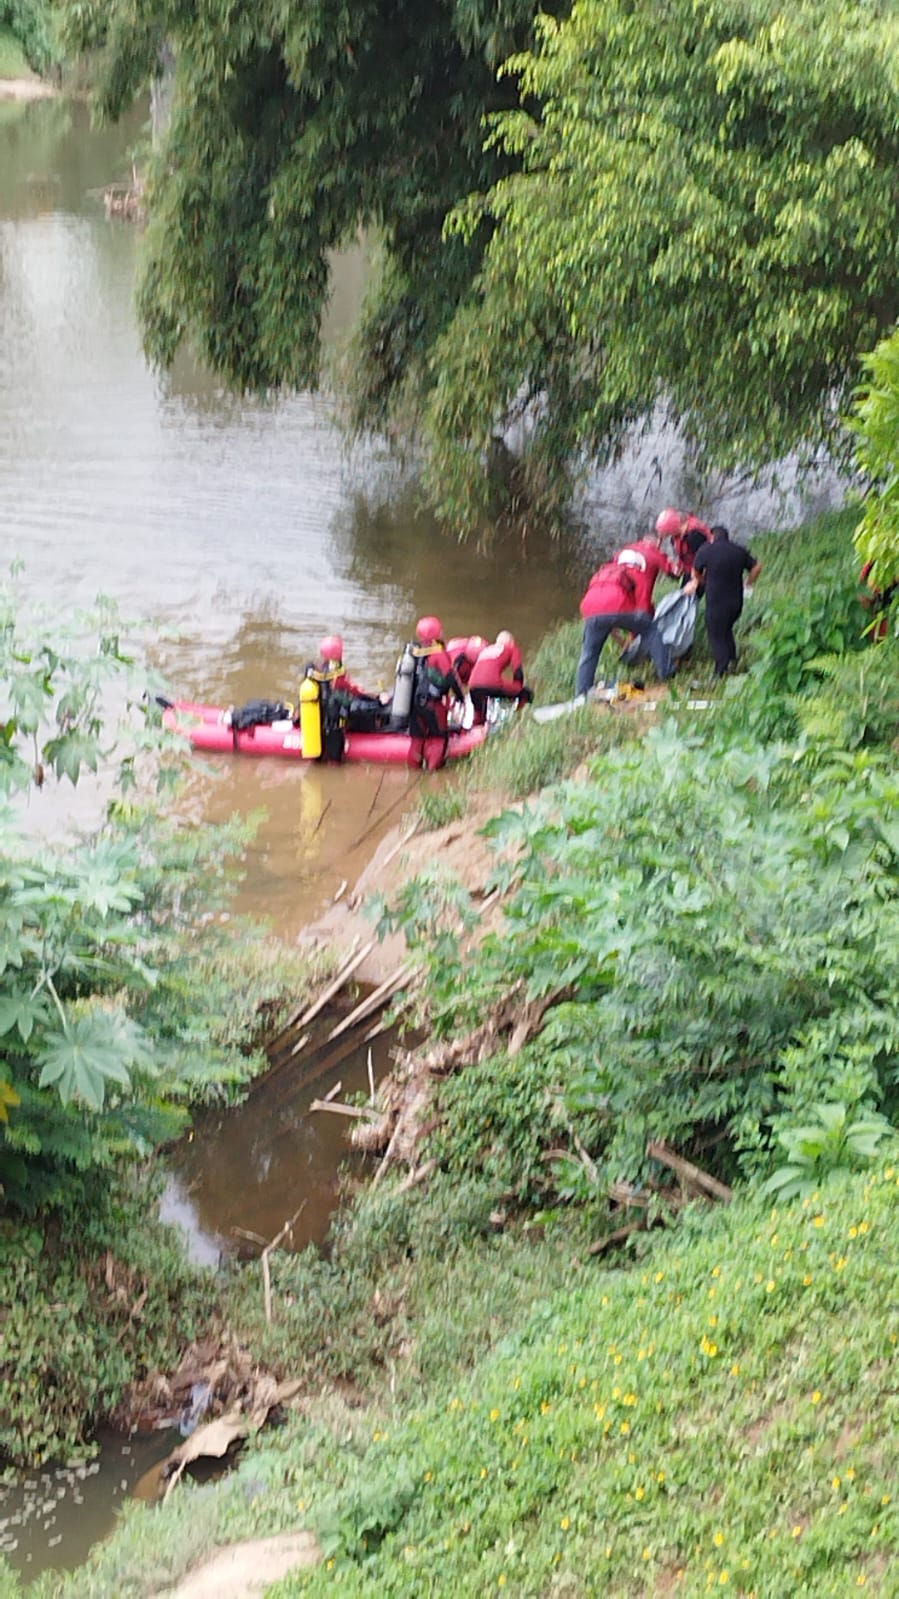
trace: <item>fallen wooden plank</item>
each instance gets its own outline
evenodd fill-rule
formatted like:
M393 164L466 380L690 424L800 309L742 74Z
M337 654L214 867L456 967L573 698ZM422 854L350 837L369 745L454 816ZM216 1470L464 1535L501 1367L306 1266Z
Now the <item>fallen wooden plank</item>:
M376 1010L385 1005L393 990L398 987L416 970L410 962L406 962L381 984L328 1033L328 1042L333 1040L368 1017Z
M712 1176L669 1149L663 1142L651 1141L647 1144L647 1154L670 1168L684 1182L697 1188L728 1204L733 1198L733 1190Z
M596 1257L623 1243L635 1232L646 1230L647 1224L645 1217L641 1217L633 1220L615 1230L604 1238L596 1241L588 1247L588 1255Z
M426 1180L437 1168L438 1163L435 1158L431 1158L409 1173L398 1186L396 1190L398 1194L405 1193Z
M309 1111L325 1111L356 1119L360 1118L375 1121L380 1120L380 1115L370 1107L361 1107L349 1105L342 1102L330 1101L326 1099L315 1099L310 1103Z
M352 955L334 979L311 1006L301 1014L290 1018L284 1030L294 1026L301 1029L307 1026L324 1007L340 990L375 946L376 939L372 938L359 950L357 937L354 941Z

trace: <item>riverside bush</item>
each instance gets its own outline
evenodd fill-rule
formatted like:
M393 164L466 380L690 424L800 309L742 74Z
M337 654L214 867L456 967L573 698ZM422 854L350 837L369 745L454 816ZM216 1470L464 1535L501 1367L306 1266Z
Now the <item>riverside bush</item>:
M0 1458L27 1464L70 1453L117 1401L127 1381L173 1359L214 1303L205 1279L189 1269L155 1224L156 1192L143 1190L150 1221L127 1191L128 1171L183 1127L191 1103L232 1098L262 1062L261 1039L327 961L276 949L256 931L222 920L240 851L253 832L254 820L213 828L179 825L131 799L137 781L167 783L166 742L146 712L144 669L127 654L113 608L63 627L31 622L16 598L0 591L0 677L6 709L0 732L0 1412ZM113 773L114 794L94 836L40 849L18 831L12 802L32 784L73 783L100 769ZM127 732L111 727L107 707L125 701Z
M89 1451L92 1427L115 1408L127 1383L136 1376L174 1364L184 1342L196 1335L216 1303L213 1276L187 1265L177 1233L148 1218L158 1202L158 1188L147 1179L108 1186L93 1179L82 1205L71 1205L66 1215L43 1227L4 1227L0 1233L0 1276L4 1309L0 1326L0 1462L23 1468Z
M494 1066L443 1090L450 1114L440 1136L444 1159L465 1171L500 1156L494 1175L502 1187L527 1189L548 1142L558 1142L559 1116L549 1118L552 1084L571 1121L570 1160L562 1164L565 1191L602 1193L611 1180L647 1177L646 1141L665 1138L727 1179L768 1165L773 1116L802 1113L813 1103L829 1099L892 1117L899 1109L899 1024L893 999L899 983L899 839L892 822L899 790L888 766L872 755L847 772L845 763L797 759L793 750L703 743L671 724L655 730L641 747L608 752L586 782L560 784L519 812L508 812L486 830L508 854L495 875L509 889L502 929L482 942L475 963L449 937L432 946L428 1005L434 1030L449 1034L476 1027L519 987L523 1002L551 1002L527 1059ZM424 885L406 888L401 914L425 944L440 920ZM517 1097L517 1086L536 1070L540 1088ZM578 1138L591 1159L576 1154Z

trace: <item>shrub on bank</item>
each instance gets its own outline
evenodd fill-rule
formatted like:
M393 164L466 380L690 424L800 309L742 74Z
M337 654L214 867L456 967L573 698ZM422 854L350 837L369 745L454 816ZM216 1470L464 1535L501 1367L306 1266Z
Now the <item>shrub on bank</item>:
M159 1190L146 1178L110 1187L95 1179L82 1203L40 1226L5 1226L0 1233L0 1276L4 1309L0 1315L0 1463L26 1468L90 1451L90 1431L116 1407L127 1383L152 1371L172 1368L183 1346L209 1321L217 1295L213 1275L187 1265L179 1235L154 1220Z

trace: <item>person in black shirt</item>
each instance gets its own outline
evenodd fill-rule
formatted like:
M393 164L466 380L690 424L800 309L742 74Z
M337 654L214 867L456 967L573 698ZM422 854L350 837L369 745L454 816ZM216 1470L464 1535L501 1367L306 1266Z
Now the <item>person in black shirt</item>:
M728 530L720 525L711 528L711 540L697 551L694 562L694 578L688 587L693 593L704 580L706 605L706 628L715 666L715 677L723 677L738 658L733 628L742 611L744 596L744 576L748 585L752 584L761 573L761 565L744 546L730 541Z

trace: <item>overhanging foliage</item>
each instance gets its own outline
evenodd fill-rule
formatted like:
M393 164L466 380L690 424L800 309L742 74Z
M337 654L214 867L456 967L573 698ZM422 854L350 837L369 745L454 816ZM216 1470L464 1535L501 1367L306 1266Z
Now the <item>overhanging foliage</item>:
M173 47L177 76L171 128L153 175L140 304L147 349L152 359L167 365L185 338L235 387L259 390L316 386L319 376L319 323L328 292L328 252L356 239L360 227L377 230L387 254L383 296L370 308L365 354L381 372L372 405L420 363L479 261L481 243L444 245L440 233L447 210L471 188L487 186L509 166L504 154L482 150L482 116L515 100L513 85L496 79L502 57L529 41L535 0L430 0L411 8L389 0L277 4L271 0L198 8L152 0L115 0L107 13L106 68L99 98L103 112L116 117L155 72L164 39ZM66 7L70 38L77 38L83 8Z
M464 237L487 221L494 229L474 297L457 314L433 354L434 389L426 419L432 492L448 516L484 507L483 463L491 436L530 403L526 471L545 500L547 475L564 491L568 470L612 452L630 424L662 404L708 464L764 466L791 449L841 448L840 415L859 373L859 357L896 318L899 257L899 125L896 120L897 44L893 6L805 0L785 10L773 0L669 1L581 0L566 22L540 21L540 50L508 63L538 114L510 111L493 118L491 140L521 168L456 210L449 230Z

